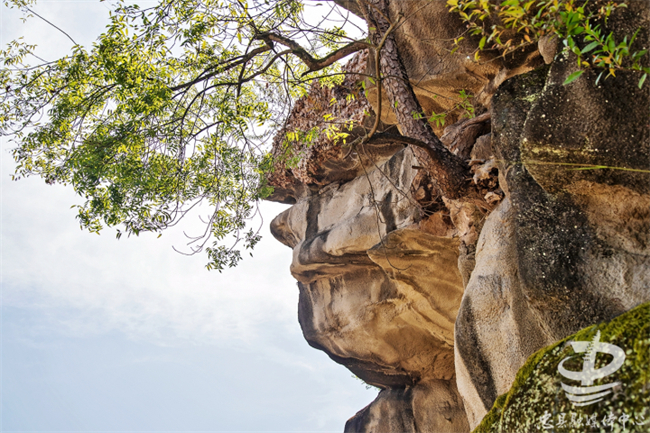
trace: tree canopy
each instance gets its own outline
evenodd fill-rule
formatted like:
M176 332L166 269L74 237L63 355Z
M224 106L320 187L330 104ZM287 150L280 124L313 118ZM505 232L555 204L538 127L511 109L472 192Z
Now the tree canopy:
M323 19L308 18L306 2L293 0L162 0L154 7L142 8L132 2L116 0L106 29L88 49L72 40L71 54L57 60L32 65L36 47L14 40L0 54L3 67L0 73L0 132L15 141L16 179L32 175L41 176L48 183L70 184L85 201L77 210L81 227L97 233L106 226L117 227L117 236L161 231L175 224L202 202L212 206L205 233L193 240L193 251L207 251L210 268L219 269L236 264L242 256L236 247L223 241L231 234L248 249L259 241L259 234L246 223L257 212L256 203L273 192L264 179L273 165L269 152L270 139L283 124L295 99L305 95L314 78L326 85L342 82L341 60L364 48L373 51L376 76L368 78L384 87L403 136L390 138L423 148L432 161L429 168L440 195L456 199L466 188L466 165L445 148L434 133L410 85L392 33L403 17L390 21L387 0L325 1ZM552 33L564 39L565 51L574 52L585 67L600 66L614 76L616 69L626 67L642 71L641 86L650 69L640 67L646 52L631 52L634 37L617 44L588 21L608 16L618 6L612 3L592 14L570 0L516 1L448 0L449 9L460 14L477 41L476 60L483 47L506 51L535 43L540 38ZM46 21L30 8L36 0L4 0L5 5L19 8ZM365 26L358 26L340 3L364 18ZM592 42L582 48L574 40L581 35ZM376 136L378 118L364 139ZM593 65L581 59L591 51ZM499 25L486 26L492 16Z
M35 47L13 41L2 54L3 59L0 128L4 135L11 134L18 145L13 152L17 165L15 178L38 174L48 183L71 184L86 202L77 208L81 227L97 233L105 226L118 226L117 236L148 231L159 232L174 224L200 202L208 202L213 208L204 236L197 239L196 251L206 246L212 269L235 265L241 256L238 250L221 242L231 232L250 249L260 238L245 222L256 212L255 202L271 192L262 175L269 167L267 140L286 119L292 100L306 93L307 84L317 76L332 83L342 79L337 60L368 46L367 42L351 40L345 33L346 15L328 16L329 28L322 22L310 23L304 18L305 6L296 0L265 1L163 0L157 6L144 9L120 0L111 14L110 24L90 49L74 43L71 54L55 61L32 66L28 63ZM31 14L30 1L13 2ZM211 236L214 244L205 246Z

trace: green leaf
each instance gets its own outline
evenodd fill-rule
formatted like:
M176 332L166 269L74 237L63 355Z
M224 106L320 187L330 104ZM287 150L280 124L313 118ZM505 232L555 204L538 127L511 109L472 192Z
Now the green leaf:
M591 51L595 48L599 46L601 44L597 41L594 41L581 50L582 55L583 54Z
M639 89L641 89L648 75L647 73L644 73L640 80L639 81L638 85Z
M579 70L569 75L565 81L564 80L563 85L567 85L572 82L574 81L581 76L584 72L584 70Z

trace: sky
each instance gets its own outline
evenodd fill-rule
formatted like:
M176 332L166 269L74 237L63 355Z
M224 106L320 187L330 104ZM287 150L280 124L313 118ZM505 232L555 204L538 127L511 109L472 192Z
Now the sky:
M307 346L297 320L298 289L289 272L291 250L273 239L268 230L270 219L288 207L274 203L263 203L263 239L253 254L238 267L221 273L205 270L206 255L184 256L171 249L185 247L184 229L190 235L203 229L196 218L156 239L156 235L116 239L111 229L99 236L80 230L71 205L82 203L72 190L34 178L11 182L14 164L10 151L12 146L3 136L0 148L1 211L0 216L0 243L1 307L0 432L100 431L217 431L342 431L345 421L373 400L377 390L369 390L346 369L330 360L324 353ZM90 44L103 30L108 18L109 2L40 0L33 10L66 31L80 44ZM39 45L38 54L49 61L66 53L72 43L62 34L35 17L22 24L20 14L1 5L1 46L20 35Z

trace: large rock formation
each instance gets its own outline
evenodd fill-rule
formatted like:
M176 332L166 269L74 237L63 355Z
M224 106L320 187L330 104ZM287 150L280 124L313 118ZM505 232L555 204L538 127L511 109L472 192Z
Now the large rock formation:
M519 371L531 354L590 325L609 320L650 299L650 85L638 89L638 73L622 71L595 86L596 73L591 70L567 87L561 84L576 68L576 59L554 55L552 44L543 45L542 54L534 50L479 66L447 50L449 41L462 32L462 22L447 13L443 2L392 2L391 14L411 16L396 35L407 70L426 111L452 109L459 88L472 91L478 116L463 120L458 112L448 119L458 121L439 132L446 147L471 163L469 178L485 201L444 200L433 193L432 181L412 150L395 143L349 147L319 137L311 148L285 140L286 132L310 130L326 114L343 119L348 115L358 120L360 129L350 131L350 140L364 132L363 125L372 124L378 91L370 89L367 100L355 84L367 66L367 52L351 61L345 83L330 89L315 85L307 100L299 101L275 145L276 156L292 148L300 158L297 164L280 164L270 182L277 187L271 199L295 204L272 221L273 236L294 250L291 271L300 286L298 317L306 340L368 383L382 389L376 400L347 421L345 432L466 432L480 423L500 395L508 393ZM646 2L637 2L611 16L610 26L618 37L643 27L646 41L650 7ZM381 130L390 131L394 120L388 111L382 114ZM551 65L527 72L544 60ZM354 2L338 1L354 12ZM429 95L448 95L445 103Z
M381 426L380 431L395 431L396 426L435 425L438 431L466 431L468 426L454 378L453 339L454 323L463 290L461 275L457 267L458 240L426 234L416 228L421 211L407 192L415 176L415 160L410 149L404 149L370 173L343 184L333 183L312 196L304 198L274 219L271 226L274 237L293 248L292 275L297 279L300 291L298 317L306 339L312 346L325 351L332 359L344 365L366 382L384 389L377 401L356 416L350 426ZM438 415L425 412L430 403L447 409ZM392 407L393 416L379 419L377 413L384 413L384 407Z
M492 147L497 158L506 200L487 218L476 252L476 266L466 289L456 328L456 342L458 382L472 426L476 425L491 407L497 396L507 392L517 371L532 352L594 323L610 319L649 299L650 275L650 186L647 170L650 164L649 88L639 89L634 78L621 73L618 80L608 80L596 86L594 72L588 72L571 87L561 84L574 69L574 59L560 58L550 67L514 78L502 86L492 101Z

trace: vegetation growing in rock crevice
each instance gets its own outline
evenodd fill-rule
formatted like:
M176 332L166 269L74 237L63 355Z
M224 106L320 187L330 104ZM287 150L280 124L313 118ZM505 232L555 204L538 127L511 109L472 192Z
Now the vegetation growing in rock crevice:
M609 1L603 2L584 0L516 0L495 1L483 0L447 0L449 10L459 14L462 20L467 23L469 34L481 36L478 47L473 56L479 62L481 50L496 49L505 55L538 43L541 38L556 38L562 43L562 52L575 54L578 66L604 69L597 77L597 83L606 72L605 78L615 75L617 70L633 70L641 72L638 84L641 88L650 72L647 62L647 47L635 50L633 46L641 29L637 29L634 34L624 36L622 41L617 42L613 33L604 31L608 19L616 9L628 7L626 3ZM585 70L578 70L569 76L563 84L568 84L583 74ZM460 36L457 42L465 38Z
M220 269L237 264L241 257L240 251L223 241L231 235L247 249L259 242L259 235L247 225L256 212L256 202L272 193L265 176L275 167L266 142L282 127L293 103L307 93L314 78L325 86L342 83L343 75L339 62L354 52L371 49L375 84L386 91L386 104L393 110L401 133L388 136L378 133L382 100L378 99L378 114L360 139L395 142L422 148L436 196L456 199L468 197L476 193L466 181L470 172L464 161L446 149L431 127L431 122L442 126L444 112L428 117L416 97L393 34L406 17L390 17L390 0L333 1L356 10L368 26L359 38L351 38L344 29L351 21L342 8L340 23L324 21L314 24L305 19L305 5L299 0L268 1L264 0L161 0L156 6L144 9L118 0L109 26L90 49L74 44L71 54L60 59L31 66L28 60L36 47L14 40L0 55L4 67L0 72L0 132L15 140L16 179L36 174L49 183L70 184L85 202L77 207L80 226L98 234L105 226L118 227L117 236L162 231L178 222L189 212L206 202L211 208L204 232L190 241L190 252L206 251L209 258L208 268ZM525 2L510 0L500 3L484 1L454 0L449 3L470 24L470 32L485 32L478 48L490 47L508 52L517 47L517 37L531 43L550 32L565 32L570 51L596 55L613 76L617 68L637 68L647 56L643 51L631 52L632 38L616 45L612 38L600 35L588 21L612 13L615 5L607 5L602 13L576 7L574 0ZM525 13L515 18L503 15L503 27L483 28L482 23L492 16L521 10ZM350 124L345 129L325 119L325 134L343 139ZM19 6L32 15L35 0L4 0L5 5ZM473 116L470 94L462 93L458 107ZM527 13L541 8L551 14L541 21L529 17ZM586 48L574 41L577 36L596 38ZM299 131L286 131L299 138Z

